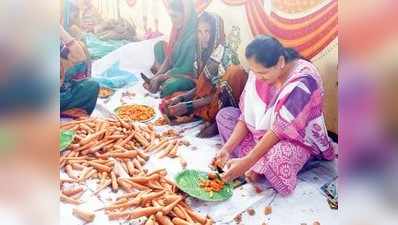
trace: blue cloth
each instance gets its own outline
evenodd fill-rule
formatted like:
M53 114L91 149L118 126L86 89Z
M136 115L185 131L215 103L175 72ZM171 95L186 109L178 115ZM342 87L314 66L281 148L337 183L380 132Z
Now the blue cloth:
M111 66L111 67L101 74L92 78L92 80L93 80L97 81L100 85L101 87L116 88L121 88L127 86L131 86L135 85L138 81L138 80L135 74L129 72L124 70L121 70L119 67L120 62L118 61Z
M87 33L84 37L84 41L88 50L91 59L98 59L103 57L109 53L129 43L128 41L124 40L109 40L105 41L101 40L91 33Z

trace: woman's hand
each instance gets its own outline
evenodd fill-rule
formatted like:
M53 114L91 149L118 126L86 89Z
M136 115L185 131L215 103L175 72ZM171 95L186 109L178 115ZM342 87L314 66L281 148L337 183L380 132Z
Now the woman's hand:
M211 166L216 167L223 168L228 160L230 159L230 152L226 147L222 147L217 153L213 159L211 163Z
M166 104L168 107L178 104L176 103L180 103L182 102L184 98L183 95L179 95L177 96L172 98L168 100L166 100Z
M160 75L158 75L152 79L151 79L149 83L144 83L144 88L148 90L149 92L154 93L158 92L161 84L170 77L167 76L169 75L162 74Z
M222 178L225 182L229 182L238 177L242 175L251 168L254 164L248 157L245 157L241 158L233 159L229 160L226 164L227 169L228 168L226 172L222 174Z
M178 103L174 105L169 105L168 107L168 111L169 115L176 116L180 116L185 115L188 111L186 105L183 103Z

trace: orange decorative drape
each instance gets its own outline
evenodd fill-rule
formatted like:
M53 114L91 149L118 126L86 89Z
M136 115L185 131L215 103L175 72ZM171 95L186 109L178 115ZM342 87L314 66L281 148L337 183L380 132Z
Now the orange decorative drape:
M337 25L338 27L337 11L338 7L337 0L332 0L326 5L320 9L310 14L300 18L290 19L282 17L273 12L269 15L265 12L262 0L223 0L225 4L234 5L243 5L245 6L247 18L253 35L268 34L278 38L285 46L294 48L300 52L305 58L310 59L316 55L338 36Z

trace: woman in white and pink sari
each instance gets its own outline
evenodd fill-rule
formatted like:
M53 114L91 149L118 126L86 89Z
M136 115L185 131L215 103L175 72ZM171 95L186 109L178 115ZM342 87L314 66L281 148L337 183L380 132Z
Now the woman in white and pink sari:
M246 47L246 56L251 70L244 90L241 96L239 109L231 107L221 109L216 118L219 131L224 144L213 160L219 164L226 165L227 170L223 175L224 180L229 181L244 174L251 180L255 180L258 176L263 175L280 194L286 195L292 192L296 185L298 172L308 160L314 157L330 160L334 159L335 155L331 141L328 137L322 110L323 98L323 91L321 79L317 70L312 63L301 58L295 50L283 47L277 39L269 36L259 36ZM231 156L238 157L230 159Z

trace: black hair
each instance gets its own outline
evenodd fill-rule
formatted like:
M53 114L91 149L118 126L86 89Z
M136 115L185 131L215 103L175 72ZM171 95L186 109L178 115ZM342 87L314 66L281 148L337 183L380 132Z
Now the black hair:
M280 57L282 55L287 63L292 61L296 59L302 58L298 52L294 49L290 48L286 48L275 38L271 36L265 35L258 35L254 40L250 42L246 48L245 55L247 59L254 57L257 62L261 64L265 67L268 68L276 65Z

